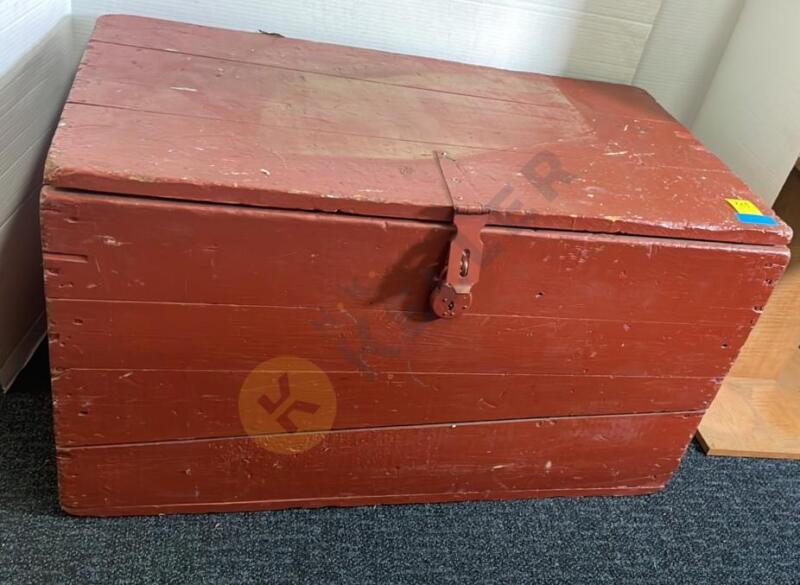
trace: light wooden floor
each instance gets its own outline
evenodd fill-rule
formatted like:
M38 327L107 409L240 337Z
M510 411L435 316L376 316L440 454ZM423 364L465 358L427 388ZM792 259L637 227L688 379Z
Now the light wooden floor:
M800 350L792 366L780 380L730 377L726 379L718 396L701 422L698 438L702 447L709 455L757 457L791 459L800 459Z

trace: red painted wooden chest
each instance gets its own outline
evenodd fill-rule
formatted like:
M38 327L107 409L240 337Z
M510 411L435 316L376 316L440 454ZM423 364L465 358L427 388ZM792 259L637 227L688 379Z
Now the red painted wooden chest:
M789 230L724 165L642 91L630 87L543 76L133 17L102 17L87 49L51 148L42 197L42 221L61 502L73 514L110 515L553 496L643 494L663 488L788 260Z

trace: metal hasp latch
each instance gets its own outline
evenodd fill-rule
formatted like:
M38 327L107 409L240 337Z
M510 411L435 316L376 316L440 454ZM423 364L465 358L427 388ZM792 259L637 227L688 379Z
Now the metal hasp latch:
M471 190L469 183L461 172L456 162L445 153L437 153L437 158L452 200L454 212L453 221L456 231L450 243L447 265L443 272L443 276L431 294L431 306L435 314L441 318L452 319L470 308L472 300L472 288L479 280L483 254L483 244L480 233L488 220L488 214L481 209L478 213L473 213L462 211L466 195L465 190Z
M486 224L488 218L487 214L471 215L456 213L453 222L456 228L456 232L450 244L448 260L443 279L436 287L431 295L431 303L434 313L440 318L453 318L470 308L472 299L471 289L478 282L483 253L483 244L480 237L480 231Z

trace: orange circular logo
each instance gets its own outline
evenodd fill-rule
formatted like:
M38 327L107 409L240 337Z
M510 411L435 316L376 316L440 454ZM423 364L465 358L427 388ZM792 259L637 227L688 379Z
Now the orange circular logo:
M326 432L332 428L336 413L336 396L329 377L313 363L305 359L289 356L274 358L262 363L253 370L244 381L239 394L239 416L244 429L260 446L274 453L291 454L303 452L317 445L323 438Z

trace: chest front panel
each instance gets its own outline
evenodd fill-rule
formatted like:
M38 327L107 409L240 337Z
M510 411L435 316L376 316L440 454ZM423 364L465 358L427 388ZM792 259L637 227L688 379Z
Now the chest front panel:
M251 376L266 361L289 357L300 366L286 371L287 388L304 387L304 403L329 405L334 414L327 418L301 411L290 413L283 432L318 434L320 446L301 453L309 474L347 460L328 460L327 449L350 451L348 433L371 428L369 435L358 435L358 449L391 459L404 440L442 442L440 466L458 469L455 451L495 449L507 432L537 441L547 427L548 441L580 443L586 431L610 439L601 457L592 441L580 445L591 480L567 458L558 481L522 483L508 493L588 488L614 479L601 473L607 457L619 458L635 443L665 450L658 481L674 467L701 411L708 405L787 261L783 251L766 247L488 227L482 235L486 256L471 312L451 321L432 318L427 297L442 268L452 230L448 225L78 194L47 189L43 197L43 233L57 432L64 471L90 465L88 457L156 457L152 479L184 461L186 450L214 448L237 453L254 438L241 402ZM75 510L151 510L131 492L103 504L86 496L69 504ZM343 477L304 497L319 502L354 490ZM143 470L122 465L103 479L112 492ZM479 459L464 475L465 493L491 489L471 476L487 464ZM279 506L286 496L267 487L246 497ZM260 392L276 405L281 399L281 385L268 376ZM632 458L621 477L652 469L653 458ZM307 382L317 367L328 381L323 385ZM399 443L390 447L388 438L407 426L420 430L397 435ZM283 461L282 456L256 448L257 456ZM212 497L241 497L233 487ZM247 474L246 466L234 466L225 473ZM167 505L152 493L147 506ZM477 431L450 432L479 423ZM304 466L292 471L302 483ZM642 424L653 432L631 431ZM364 487L363 498L377 495Z

